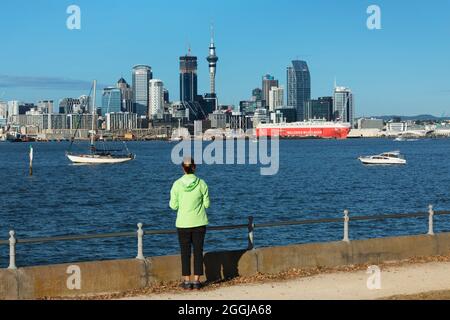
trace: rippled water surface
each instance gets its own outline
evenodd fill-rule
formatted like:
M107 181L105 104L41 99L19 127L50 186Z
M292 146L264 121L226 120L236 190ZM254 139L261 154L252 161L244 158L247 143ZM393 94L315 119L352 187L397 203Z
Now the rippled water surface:
M212 225L243 224L249 215L255 216L255 223L318 218L341 217L344 209L349 209L352 215L414 212L427 210L428 203L434 204L437 210L450 210L450 140L424 140L413 142L395 142L391 140L348 140L344 141L302 140L303 141L280 141L280 172L274 176L260 176L260 166L240 165L199 166L198 175L209 183L212 205L208 213ZM174 229L175 213L168 208L170 186L181 174L178 166L172 164L170 157L173 144L162 142L131 142L128 147L138 156L135 161L127 164L108 166L72 166L65 157L66 143L47 143L35 144L34 177L28 177L28 144L0 143L0 239L7 240L9 230L15 230L19 238L77 234L103 233L135 230L138 222L144 223L146 229ZM136 256L136 239L124 238L41 244L17 244L17 262L19 266L102 259L128 258ZM255 230L255 246L270 246L297 243L340 240L342 236L342 224L321 224L321 225L260 229ZM349 228L352 239L425 233L427 229L426 218L377 222L353 222ZM220 232L210 232L207 237L206 250L216 250L246 248L246 229ZM356 158L361 155L372 154L398 149L406 156L409 165L402 167L364 167ZM145 236L145 252L147 256L178 253L178 243L174 235L162 236ZM450 217L440 215L436 220L436 231L449 231ZM3 244L0 248L0 268L8 265L8 248Z

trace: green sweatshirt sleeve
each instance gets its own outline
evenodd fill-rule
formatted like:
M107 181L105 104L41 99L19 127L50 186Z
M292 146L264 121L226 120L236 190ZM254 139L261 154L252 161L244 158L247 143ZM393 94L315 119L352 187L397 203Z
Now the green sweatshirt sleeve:
M170 208L175 211L179 209L179 203L178 196L177 183L174 183L171 190L170 197Z
M210 203L209 192L207 184L202 180L202 184L203 202L204 208L207 209L210 207Z

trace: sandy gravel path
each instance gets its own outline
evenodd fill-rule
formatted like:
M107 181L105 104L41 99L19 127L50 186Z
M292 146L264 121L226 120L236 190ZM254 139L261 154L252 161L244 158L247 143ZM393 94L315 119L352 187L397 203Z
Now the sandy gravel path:
M435 291L450 291L450 262L432 262L423 264L413 264L395 267L386 267L381 270L381 289L369 290L367 286L367 281L371 275L363 271L327 273L305 278L260 284L252 284L223 287L213 290L200 291L181 293L171 293L153 294L125 299L150 300L203 300L207 299L242 300L257 300L261 299L270 300L288 299L299 300L312 300L329 299L336 300L343 299L347 300L360 299L379 299L393 296L414 295Z

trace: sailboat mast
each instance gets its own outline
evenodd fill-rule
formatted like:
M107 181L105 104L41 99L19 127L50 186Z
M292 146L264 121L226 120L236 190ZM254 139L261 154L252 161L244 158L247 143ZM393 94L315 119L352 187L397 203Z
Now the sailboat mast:
M95 105L96 99L96 84L97 84L96 80L94 80L93 85L93 90L92 109L92 121L91 140L91 151L95 150L94 149L95 133L96 135L95 125L95 121L96 109Z

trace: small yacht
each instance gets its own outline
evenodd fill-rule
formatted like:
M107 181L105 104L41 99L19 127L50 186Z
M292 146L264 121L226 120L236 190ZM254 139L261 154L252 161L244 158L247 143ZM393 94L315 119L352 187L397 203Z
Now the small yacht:
M359 159L363 164L372 165L404 165L407 163L403 156L401 155L399 151L391 151L393 152L388 152L377 155L371 156L360 157Z

